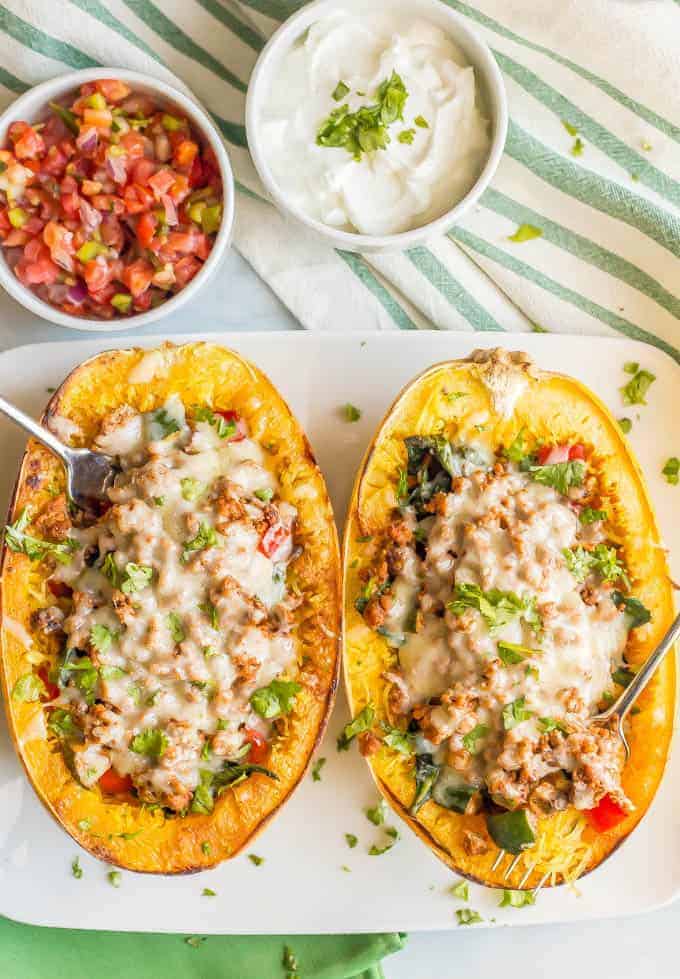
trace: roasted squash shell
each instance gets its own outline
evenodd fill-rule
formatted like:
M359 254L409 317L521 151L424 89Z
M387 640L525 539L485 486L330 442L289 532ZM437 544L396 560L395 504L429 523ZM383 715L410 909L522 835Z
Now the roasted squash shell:
M520 431L547 444L583 442L589 454L589 467L596 475L632 577L632 590L652 613L652 621L630 632L625 658L633 665L642 663L662 638L673 617L672 583L652 508L639 467L613 416L594 394L575 379L536 369L527 355L498 349L476 351L466 360L447 362L430 367L399 394L377 431L359 470L350 504L344 539L344 673L353 716L372 703L376 713L374 730L380 731L380 722L392 723L387 702L391 682L382 675L395 659L384 638L369 628L353 604L362 587L360 572L371 561L371 538L385 531L396 504L398 470L405 465L405 436L439 434L459 442L481 442L493 451L510 444ZM458 873L489 886L517 887L521 880L528 889L546 874L548 886L570 881L595 868L620 845L646 813L662 776L672 735L675 697L675 663L671 656L661 665L639 702L640 712L630 719L631 757L623 772L623 789L636 808L617 827L598 834L574 808L539 822L536 845L522 854L510 879L504 879L509 857L493 870L499 851L487 834L484 815L461 815L428 800L413 817L408 812L414 796L414 760L384 745L367 759L377 786L388 802L435 854ZM486 853L471 856L464 846L464 831L471 830L487 841Z
M57 644L33 630L31 613L54 602L45 585L51 568L5 547L2 558L2 615L1 638L2 687L11 737L36 793L61 826L86 850L108 863L135 871L170 874L200 871L238 854L279 810L301 779L322 736L335 694L339 661L340 605L340 570L337 534L325 483L303 431L279 393L261 371L234 352L211 343L165 344L156 350L129 349L104 352L83 363L69 375L51 399L42 419L63 437L73 432L72 444L90 446L104 415L125 402L142 412L159 407L170 394L177 393L186 406L205 403L216 409L234 409L246 420L251 436L268 449L268 464L279 480L281 496L298 510L296 539L301 551L289 567L289 579L301 594L294 629L301 694L276 735L266 766L278 776L278 782L257 773L218 797L212 814L166 818L159 809L145 808L133 796L116 798L83 788L73 777L57 743L47 735L44 704L19 702L10 695L18 678L54 660ZM24 455L8 520L13 521L27 505L35 516L64 485L64 472L59 462L42 446L31 439Z

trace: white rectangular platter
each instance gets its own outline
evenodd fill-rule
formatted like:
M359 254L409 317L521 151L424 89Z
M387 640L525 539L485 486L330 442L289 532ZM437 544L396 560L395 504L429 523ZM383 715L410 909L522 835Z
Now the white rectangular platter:
M0 913L21 922L91 929L196 933L340 933L366 931L447 929L455 926L454 908L460 906L447 891L455 878L406 827L394 849L379 857L367 855L371 843L384 841L382 831L367 820L364 812L378 797L357 749L338 755L334 739L347 718L347 707L341 694L319 755L328 758L319 783L307 775L294 798L251 847L265 862L256 867L245 854L215 870L190 877L161 878L123 873L119 891L109 886L106 867L79 849L41 808L16 759L4 723L0 719ZM569 373L589 385L617 413L633 417L631 440L646 473L676 580L680 572L680 487L669 486L659 474L667 457L680 454L679 370L672 360L655 348L631 341L560 336L421 332L416 334L318 335L291 332L212 334L207 339L230 346L256 362L273 380L306 429L327 479L340 525L358 464L377 424L402 386L419 371L438 361L465 356L475 347L500 345L529 351L541 367ZM470 905L481 913L487 926L589 919L645 911L669 902L680 893L680 760L675 746L662 786L648 815L624 847L575 887L542 892L536 905L519 911L498 908L498 894L472 884ZM96 352L114 346L155 345L157 337L29 345L0 355L0 392L38 417L48 397L48 388L57 386L71 368ZM626 361L638 361L656 375L647 407L623 409L619 388L627 378L621 368ZM20 432L1 421L0 503L4 513L24 441ZM340 408L348 401L360 407L363 416L356 425L345 422ZM77 854L84 872L81 880L73 879L69 866ZM353 850L347 847L345 833L356 834L360 842ZM217 892L217 898L200 896L206 886Z

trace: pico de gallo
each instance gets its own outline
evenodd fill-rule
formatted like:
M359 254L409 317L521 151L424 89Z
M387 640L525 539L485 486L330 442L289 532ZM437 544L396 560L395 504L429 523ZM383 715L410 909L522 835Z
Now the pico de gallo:
M218 163L211 148L201 143L185 116L160 106L151 96L135 91L118 79L100 79L82 85L75 99L50 102L48 115L38 123L16 121L9 127L7 145L0 150L0 241L7 259L17 278L40 298L70 315L108 319L126 317L152 309L178 293L201 269L211 250L222 220L222 185Z

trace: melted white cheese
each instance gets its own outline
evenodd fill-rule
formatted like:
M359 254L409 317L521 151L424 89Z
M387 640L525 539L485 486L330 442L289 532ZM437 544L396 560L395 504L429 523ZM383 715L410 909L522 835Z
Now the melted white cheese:
M53 576L74 588L74 610L64 623L68 646L87 651L102 674L97 696L109 707L103 721L86 718L87 737L76 764L83 783L91 785L111 763L120 774L131 774L144 795L166 801L197 787L200 768L219 769L226 755L201 755L206 741L227 728L231 731L229 757L238 758L245 740L244 725L268 734L268 726L254 713L249 700L253 692L294 666L294 642L286 626L285 571L293 546L286 544L270 557L263 552L262 535L273 518L282 525L291 542L295 508L277 499L278 483L265 467L263 448L248 438L233 442L222 439L208 422L186 423L182 402L173 397L163 406L164 420L174 419L180 430L165 437L156 413L143 417L127 409L106 420L96 445L122 457L123 472L110 492L114 506L93 526L71 531L82 546L69 565L60 566ZM158 765L130 749L131 738L150 727L165 733L169 744ZM152 583L126 593L120 589L131 564L152 570ZM105 627L112 639L98 649L92 647L92 628ZM187 544L205 532L216 534L215 544L187 550ZM115 582L103 574L103 559L108 553L117 570ZM66 701L83 699L71 685L65 691Z

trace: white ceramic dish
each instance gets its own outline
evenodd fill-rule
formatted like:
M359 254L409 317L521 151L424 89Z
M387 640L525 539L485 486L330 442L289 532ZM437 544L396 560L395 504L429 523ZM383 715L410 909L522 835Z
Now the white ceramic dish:
M0 718L0 914L17 920L55 926L157 932L210 933L317 933L455 928L454 908L461 906L447 891L455 877L406 827L392 852L372 858L365 851L383 836L362 814L378 798L365 764L355 749L338 755L334 739L348 717L341 697L318 755L328 758L319 783L307 776L294 797L250 849L266 860L257 868L244 855L212 871L190 877L164 878L123 873L120 891L110 887L106 867L78 848L45 812L28 783ZM508 334L467 334L429 331L414 334L322 335L295 332L211 334L208 339L234 347L266 370L305 426L326 476L337 515L345 513L355 471L369 438L397 391L417 372L434 362L467 355L474 347L501 345L530 352L542 367L567 372L591 386L618 415L623 412L618 388L626 378L621 369L625 361L638 361L657 376L646 408L625 411L634 419L631 440L646 474L676 578L680 575L680 527L677 510L680 488L668 485L659 474L665 458L677 452L680 436L676 407L679 369L667 356L652 347L629 340ZM589 920L650 910L680 896L680 758L674 749L660 790L643 822L624 846L575 888L543 892L535 906L519 910L498 908L499 894L471 884L470 906L480 912L489 926ZM57 385L74 365L112 344L108 339L29 345L0 355L0 391L37 416L48 400L47 388ZM0 444L5 463L0 472L0 505L6 506L24 441L21 432L0 421ZM350 401L364 412L358 424L344 422L340 406ZM81 880L73 879L69 866L77 854L84 872ZM153 347L158 338L128 338L121 342ZM359 846L350 850L343 839L346 832L359 836ZM200 896L206 885L218 893L215 899Z
M230 242L234 218L234 182L230 162L220 134L206 113L195 101L176 89L151 76L125 69L106 67L81 70L57 76L30 89L11 104L0 117L0 146L6 145L9 126L17 120L34 121L44 115L50 101L59 101L75 92L83 84L100 78L116 78L128 83L133 90L154 97L161 105L170 109L176 106L189 119L196 132L213 150L219 165L223 188L223 219L211 252L199 273L176 295L154 309L129 317L122 317L109 320L72 316L43 301L17 279L0 248L0 285L16 300L33 313L52 322L68 328L91 332L108 332L140 328L174 311L200 290L214 272Z
M373 0L317 0L304 6L276 31L262 51L251 74L246 105L246 126L249 149L259 175L267 191L281 212L290 215L337 248L368 253L408 249L448 230L472 208L491 181L502 156L508 125L507 100L503 79L490 49L468 25L465 19L439 0L381 0L381 11L392 5L401 15L410 12L440 27L461 49L474 69L485 107L490 115L491 146L487 161L476 182L465 196L441 217L413 230L391 235L366 235L339 230L312 218L291 202L281 190L272 174L261 145L259 121L262 105L276 76L283 57L312 24L335 10L344 9L369 11L375 9Z

